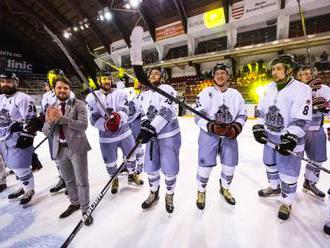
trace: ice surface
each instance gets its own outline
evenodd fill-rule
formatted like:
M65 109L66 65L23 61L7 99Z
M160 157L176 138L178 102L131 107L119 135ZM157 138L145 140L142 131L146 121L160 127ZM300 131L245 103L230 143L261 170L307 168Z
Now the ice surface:
M196 185L197 149L198 128L193 124L193 118L179 118L182 132L181 165L174 197L175 210L171 217L166 213L164 202L164 182L162 177L159 203L151 210L141 210L141 204L149 193L146 175L142 175L145 180L144 187L135 187L127 184L127 176L120 176L120 190L116 196L108 192L94 212L94 222L92 226L82 228L70 246L75 247L204 247L297 247L301 248L322 247L330 247L330 238L323 233L322 229L330 208L327 201L323 202L301 192L303 177L299 181L297 198L293 206L292 214L289 220L281 224L277 217L277 213L280 203L278 198L260 199L256 192L262 187L267 186L266 174L262 161L262 147L253 140L251 128L255 121L248 121L239 137L240 161L230 190L238 202L233 208L223 200L219 193L220 165L213 169L207 189L205 211L198 210L195 203L197 191ZM51 196L48 189L57 182L57 171L54 163L50 160L47 142L36 151L45 168L35 174L36 186L36 193L31 207L23 209L19 206L19 201L8 202L6 195L17 187L14 176L8 178L9 189L0 194L0 247L59 247L75 227L81 216L79 211L65 219L58 219L59 214L70 204L63 192ZM87 132L93 150L89 154L89 164L91 199L93 201L105 185L108 179L99 148L97 130L90 126ZM330 185L330 176L322 172L319 188L326 192ZM35 145L44 137L40 134L36 139ZM329 168L328 163L324 164Z

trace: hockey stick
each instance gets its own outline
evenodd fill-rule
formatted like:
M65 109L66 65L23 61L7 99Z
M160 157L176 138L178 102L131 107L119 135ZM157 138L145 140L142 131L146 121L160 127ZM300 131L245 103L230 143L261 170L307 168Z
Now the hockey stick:
M306 30L305 19L301 5L300 0L297 0L299 11L301 21L301 25L303 30L303 34L304 34L306 48L309 62L309 65L312 66L312 56L310 48L307 34ZM314 79L314 76L313 77Z
M121 171L124 167L126 163L130 158L138 147L140 143L141 142L136 142L136 143L124 160L118 168L115 173L110 179L102 190L91 205L89 207L86 212L81 219L69 236L62 245L61 248L66 248L71 242L82 227L84 223L87 219L93 212L105 195L109 189L112 183L118 176Z
M164 96L170 100L176 103L180 106L186 109L187 109L195 114L208 121L212 121L210 118L200 112L196 110L179 99L175 97L160 89L156 86L146 80L139 80L140 83L155 91ZM89 48L88 46L87 46L89 53L95 58L110 66L112 68L119 71L119 68L93 53ZM140 77L136 74L137 78L136 78L126 72L124 72L125 75L134 80L138 79ZM138 69L143 71L137 74L139 74L144 73L141 65L141 69L139 68ZM134 65L133 66L136 75L135 67L139 67L140 66Z
M43 23L43 27L45 30L49 35L55 42L60 48L66 56L69 61L76 71L82 80L86 83L87 87L94 97L97 102L100 106L104 112L107 118L110 118L110 114L108 112L105 107L95 93L93 89L89 86L87 78L86 78L77 65L67 50L63 44L53 32L44 24Z
M48 139L48 136L46 136L43 140L39 142L39 144L35 147L34 147L33 151L34 153L37 149L38 148Z
M289 153L289 154L301 159L302 160L308 163L315 168L319 169L329 174L330 174L330 170L324 167L318 165L315 161L311 160L299 155L296 153L292 151L288 150L285 151ZM276 149L276 148L278 144L274 143L275 142L268 140L270 139L262 138L264 141L268 141L267 142L271 148Z

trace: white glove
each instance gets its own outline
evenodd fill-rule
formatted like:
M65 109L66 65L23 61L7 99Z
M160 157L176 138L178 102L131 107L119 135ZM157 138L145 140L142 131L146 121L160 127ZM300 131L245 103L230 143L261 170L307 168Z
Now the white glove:
M130 50L131 64L134 65L143 65L142 57L142 53L143 35L143 28L140 26L136 26L133 30L131 36L130 35L131 46Z

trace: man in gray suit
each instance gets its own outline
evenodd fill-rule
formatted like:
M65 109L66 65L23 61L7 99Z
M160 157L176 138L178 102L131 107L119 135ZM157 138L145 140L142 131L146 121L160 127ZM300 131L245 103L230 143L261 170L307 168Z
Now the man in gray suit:
M67 209L58 218L66 218L80 208L84 214L88 208L90 199L89 193L88 168L87 152L91 149L85 133L88 125L86 106L84 102L74 98L70 98L70 91L71 85L69 79L62 77L54 79L54 85L57 101L54 106L49 106L46 113L46 121L42 132L47 136L51 136L53 141L52 152L59 167L67 188L69 198L71 203ZM85 221L85 225L90 225L93 221L92 216Z

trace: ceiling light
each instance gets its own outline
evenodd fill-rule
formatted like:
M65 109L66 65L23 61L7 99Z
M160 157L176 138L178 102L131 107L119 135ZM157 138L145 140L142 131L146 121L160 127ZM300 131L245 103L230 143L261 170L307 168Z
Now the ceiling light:
M139 5L141 1L139 0L129 0L129 4L130 4L132 8L137 8Z
M131 7L129 3L126 3L125 6L126 9L130 9Z
M69 39L72 34L68 31L66 29L63 33L63 37L66 39Z

